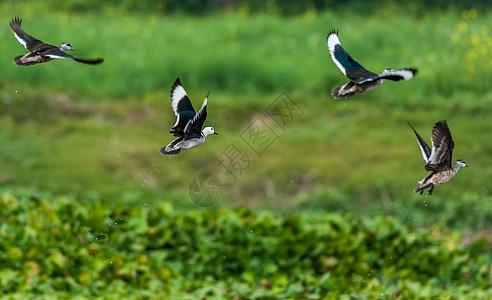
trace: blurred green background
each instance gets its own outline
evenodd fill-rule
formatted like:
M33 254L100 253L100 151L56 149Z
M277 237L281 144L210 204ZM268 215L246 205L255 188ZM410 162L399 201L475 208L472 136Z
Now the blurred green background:
M3 1L0 7L5 24L0 31L2 39L0 122L0 185L4 191L18 188L57 194L91 195L109 202L139 203L157 201L171 201L179 206L194 207L187 194L188 183L199 173L216 173L225 189L219 205L231 206L244 205L282 211L300 208L399 214L407 205L416 206L423 215L432 218L432 211L462 210L461 202L469 209L479 206L478 213L486 215L492 187L490 120L492 95L489 91L492 41L489 29L492 21L479 4L475 7L427 5L424 1L406 5L391 1L375 3L366 10L357 2L274 2L212 1L205 5L193 2L141 1L79 1ZM407 120L429 141L433 123L447 119L456 144L454 158L466 160L471 167L461 171L452 183L439 187L433 197L420 197L411 191L426 174L419 149ZM221 135L210 137L203 146L173 157L164 157L157 151L173 138L168 132L175 120L170 105L169 91L175 77L180 77L195 107L199 108L206 93L210 91L208 125L214 126ZM370 93L335 102L329 95L331 89L348 81L332 62L325 44L326 33L333 28L339 29L341 42L353 57L375 73L387 68L417 67L418 77L406 82L388 82ZM79 64L72 61L55 61L25 69L12 64L13 57L26 52L9 31L8 22L13 16L21 16L25 31L48 43L71 42L79 57L104 57L106 62L96 67ZM259 156L253 157L256 162L234 181L215 160L232 142L241 143L240 134L258 117L279 134L279 138ZM303 114L292 119L282 131L264 111L283 91L302 109Z
M78 204L102 203L108 207L158 207L170 201L177 211L202 211L245 206L255 210L289 215L293 213L346 213L365 218L389 216L406 225L447 231L456 229L468 236L488 230L492 224L492 140L490 136L492 105L491 81L492 57L491 8L488 1L412 1L242 1L238 0L196 1L100 1L96 0L42 1L3 0L0 4L1 25L0 96L0 194L51 199L66 195ZM420 72L410 81L385 83L377 89L339 102L331 98L330 89L348 82L331 60L325 41L327 31L337 28L343 47L367 69L377 73L386 68L416 67ZM454 160L463 158L470 166L449 183L436 188L432 197L412 193L418 181L427 175L416 140L407 119L428 142L434 122L447 120L455 142ZM204 145L172 157L162 156L158 150L173 139L168 132L176 120L170 105L170 87L179 76L197 110L209 91L207 126L214 126L220 135L209 137ZM27 52L13 37L7 22L15 16L22 17L24 31L45 42L57 45L69 41L76 51L71 54L83 58L104 57L104 64L92 66L59 60L30 67L20 67L13 64L13 57ZM189 187L198 174L215 174L223 191L214 208L199 207L190 200ZM255 161L234 178L216 163L233 144L241 146ZM242 138L246 129L259 120L264 129L273 130L277 137L259 156L248 149ZM267 112L267 108L285 95L302 112L292 117L282 128Z

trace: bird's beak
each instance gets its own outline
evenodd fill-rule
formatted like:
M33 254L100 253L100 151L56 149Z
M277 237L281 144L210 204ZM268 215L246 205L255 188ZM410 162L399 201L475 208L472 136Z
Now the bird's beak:
M216 132L212 133L215 135L218 135L218 133Z
M75 51L75 49L71 48L73 49L68 49L71 51Z
M469 167L468 163L467 165L466 163L465 167Z

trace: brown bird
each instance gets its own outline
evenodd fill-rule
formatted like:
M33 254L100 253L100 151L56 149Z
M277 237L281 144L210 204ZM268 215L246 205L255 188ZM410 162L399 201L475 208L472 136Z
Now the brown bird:
M451 133L445 121L441 121L436 123L432 131L431 142L432 140L432 148L427 145L426 143L409 122L408 123L413 130L415 134L424 159L426 161L425 170L432 173L419 182L419 186L413 191L423 193L425 189L429 189L429 195L432 195L433 189L437 186L445 183L454 178L459 169L468 166L464 160L457 160L454 166L451 165L452 159L452 154L454 146L454 141L452 140Z
M22 19L15 17L10 21L10 27L16 38L30 53L18 56L14 58L14 63L21 66L29 66L38 63L42 63L50 61L54 59L64 59L69 58L81 63L90 64L98 64L104 61L102 58L92 59L80 59L64 52L69 50L73 51L74 50L69 43L64 43L59 47L45 43L31 36L24 31L21 26Z

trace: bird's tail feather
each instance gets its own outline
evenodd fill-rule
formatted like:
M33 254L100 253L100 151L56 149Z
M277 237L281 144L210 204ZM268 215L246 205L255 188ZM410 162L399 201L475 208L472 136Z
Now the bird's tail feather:
M179 148L171 150L166 150L167 146L163 147L160 148L160 153L164 155L176 155L180 153L181 149Z
M14 62L16 65L23 66L28 66L33 65L37 62L34 61L32 61L26 60L28 61L21 59L25 56L23 55L19 55L14 58Z
M354 84L353 86L352 82L350 82L342 86L334 88L331 93L331 95L334 99L338 99L336 100L347 98L354 95L355 94L355 90L353 88Z
M428 183L430 184L419 184L419 186L414 189L414 192L421 192L426 189L429 188L431 188L433 186L432 183Z

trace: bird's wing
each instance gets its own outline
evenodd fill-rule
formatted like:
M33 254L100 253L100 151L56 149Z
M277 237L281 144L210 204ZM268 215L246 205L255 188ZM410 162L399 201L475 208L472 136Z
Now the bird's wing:
M452 158L452 154L454 146L454 142L452 139L451 133L445 121L440 122L436 123L433 129L431 138L432 142L432 149L430 157L425 169L429 171L434 170L438 171L439 170L448 169L452 168L451 164Z
M189 98L186 92L181 83L178 77L173 84L171 91L171 104L174 112L177 118L176 122L173 127L177 131L183 131L186 125L195 115L195 111Z
M327 46L329 50L331 57L333 61L344 75L346 75L349 79L358 84L369 81L375 80L379 78L377 74L374 73L367 70L350 56L341 45L339 40L337 31L331 30L327 36Z
M74 59L76 58L69 54L64 52L57 48L53 48L48 52L43 54L41 50L37 51L40 54L46 57L48 57L54 59L64 59L71 58L69 59Z
M385 79L394 81L407 80L408 80L412 78L416 75L417 71L417 69L413 68L410 68L406 69L401 69L397 70L391 69L386 69L378 75L380 79Z
M431 155L431 148L422 138L417 132L411 124L407 121L410 126L414 132L417 138L418 143L422 153L423 158L426 163L429 162L429 159Z
M13 18L9 24L11 29L15 36L18 41L28 50L32 52L38 50L44 43L41 41L33 37L28 34L22 29L21 24L22 20L20 18L16 17L14 18Z
M195 112L195 111L187 94L181 83L179 78L177 78L173 84L171 91L171 104L174 112L177 117L181 111L191 111Z
M77 58L57 48L52 50L47 54L42 55L53 59L65 59L69 58L81 63L90 64L98 64L104 61L103 60L102 58L92 59L83 59Z
M89 59L82 59L74 57L73 58L74 60L81 63L90 64L94 65L97 64L102 63L104 61L103 58Z
M208 95L207 95L204 100L200 110L198 112L186 125L184 130L186 138L191 138L200 137L202 128L207 116L207 105Z

